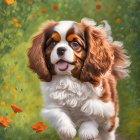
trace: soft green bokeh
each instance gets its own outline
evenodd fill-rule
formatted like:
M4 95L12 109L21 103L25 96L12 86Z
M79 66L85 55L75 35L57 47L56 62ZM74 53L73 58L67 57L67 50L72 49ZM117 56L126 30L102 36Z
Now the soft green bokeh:
M114 40L120 40L124 42L124 46L131 58L132 63L130 69L130 77L126 78L125 80L119 81L118 87L118 91L120 102L120 126L117 132L131 140L139 140L140 138L140 65L140 42L139 38L140 30L140 0L77 0L18 0L14 2L14 4L8 6L3 0L0 0L0 116L6 116L11 121L11 125L6 128L0 127L0 140L37 140L42 139L55 140L59 139L54 129L41 119L40 112L42 105L42 101L39 86L39 81L36 75L31 72L28 68L27 50L31 45L31 36L36 33L41 24L47 20L53 19L57 21L62 20L73 20L80 21L84 17L92 18L98 23L103 20L106 19L112 27ZM47 125L47 129L41 135L34 132L31 128L33 124L42 120ZM13 117L10 115L14 113L10 106L13 103L24 109L22 113L16 113Z

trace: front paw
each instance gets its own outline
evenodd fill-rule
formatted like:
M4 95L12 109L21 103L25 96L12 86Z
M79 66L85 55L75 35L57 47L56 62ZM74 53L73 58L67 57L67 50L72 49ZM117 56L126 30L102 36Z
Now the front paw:
M64 125L66 126L62 125L64 126L60 126L57 131L59 135L62 140L71 140L75 137L76 133L76 129L71 125Z
M97 138L99 131L98 130L98 126L96 122L86 122L84 123L80 126L79 133L80 140L95 140L93 139Z
M114 107L112 102L110 102L104 103L103 101L99 100L95 99L97 100L90 100L86 101L86 103L82 106L81 111L85 113L87 115L93 115L91 114L103 117L112 117L114 114Z
M96 115L103 116L103 109L102 105L99 101L95 100L90 100L86 101L86 103L82 106L81 111L83 112L87 115L91 115L92 114Z

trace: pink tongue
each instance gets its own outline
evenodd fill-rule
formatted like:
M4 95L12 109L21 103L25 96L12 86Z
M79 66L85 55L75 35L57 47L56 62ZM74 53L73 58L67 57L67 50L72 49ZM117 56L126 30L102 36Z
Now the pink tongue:
M57 67L61 70L65 70L68 66L68 63L63 61L62 63L61 61L57 63Z

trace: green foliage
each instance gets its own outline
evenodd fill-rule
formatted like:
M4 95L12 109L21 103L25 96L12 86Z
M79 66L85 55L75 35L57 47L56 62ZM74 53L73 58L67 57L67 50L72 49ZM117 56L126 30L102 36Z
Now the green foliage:
M59 138L54 130L47 123L47 128L41 135L36 133L31 129L31 125L39 121L43 121L39 115L42 105L42 101L39 86L39 81L35 75L27 68L28 63L27 56L26 57L27 50L31 45L31 41L30 39L33 34L37 32L39 26L44 22L51 19L58 21L61 20L73 20L80 21L84 17L95 19L97 23L105 19L111 24L114 38L116 40L120 40L124 42L124 46L128 51L128 53L131 57L130 77L119 82L118 87L118 91L120 102L120 126L118 132L132 140L140 140L140 93L139 95L140 87L140 42L139 38L140 30L140 8L139 10L140 1L138 0L102 0L58 0L16 0L13 4L9 5L6 4L5 0L1 0L0 3L0 69L0 117L5 116L10 119L11 123L9 127L5 128L0 127L0 140L13 140L32 139L36 140L41 139L57 140ZM24 112L14 114L14 113L10 106L12 103L16 104L22 108Z

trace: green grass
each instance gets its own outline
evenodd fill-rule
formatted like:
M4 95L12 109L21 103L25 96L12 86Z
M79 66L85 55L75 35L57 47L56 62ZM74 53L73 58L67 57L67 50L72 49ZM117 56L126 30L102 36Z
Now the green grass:
M30 44L28 43L21 43L21 44L17 46L16 50L11 51L9 54L5 55L2 59L3 62L7 62L4 65L5 69L6 69L5 73L3 73L5 86L8 86L8 90L2 89L1 92L1 106L0 115L5 116L10 119L11 124L9 127L5 128L0 128L0 138L7 140L10 139L14 139L18 140L23 139L23 138L27 140L30 139L34 139L35 140L47 138L52 139L52 140L57 137L55 133L49 126L49 124L47 124L47 131L43 133L42 134L42 135L38 134L31 129L31 126L37 122L43 121L40 116L40 111L42 106L42 102L41 95L39 87L39 82L36 76L30 71L29 70L27 66L28 65L27 60L26 54L27 48L26 46L30 46ZM13 103L17 105L22 109L23 109L23 112L19 113L14 113L14 112L11 107L11 103L12 105ZM13 118L11 114L15 114ZM3 105L2 102L6 102ZM50 134L54 132L53 135Z
M98 22L104 19L108 20L112 27L113 33L115 40L122 40L126 49L131 57L132 64L130 68L131 72L130 77L126 79L119 82L118 87L118 91L120 102L120 126L117 132L133 140L140 140L140 93L139 95L140 87L140 54L140 45L139 37L140 29L139 25L140 17L140 11L138 5L140 4L138 0L125 0L122 2L121 0L115 1L117 0L97 0L99 1L87 0L83 1L79 0L75 1L76 0L59 0L59 2L56 0L47 0L39 1L31 0L25 1L19 0L10 6L6 5L2 0L0 2L0 73L0 117L5 116L9 119L11 123L9 127L4 128L0 126L0 140L37 140L42 139L55 140L59 140L59 139L54 129L50 127L48 123L42 120L40 116L40 111L42 107L42 102L40 89L39 85L39 81L36 75L31 72L28 67L27 50L31 45L31 36L37 32L39 26L45 21L51 19L57 20L62 20L66 19L79 21L83 17L88 17L94 19ZM46 130L41 134L36 133L30 128L33 124L40 121L44 122L47 126ZM11 104L15 104L24 110L22 113L14 113L11 108ZM20 26L17 28L15 23L12 22L13 18L17 19ZM101 9L96 9L97 4L101 6ZM58 6L57 10L53 10L53 6ZM45 13L40 12L42 8L46 10Z

